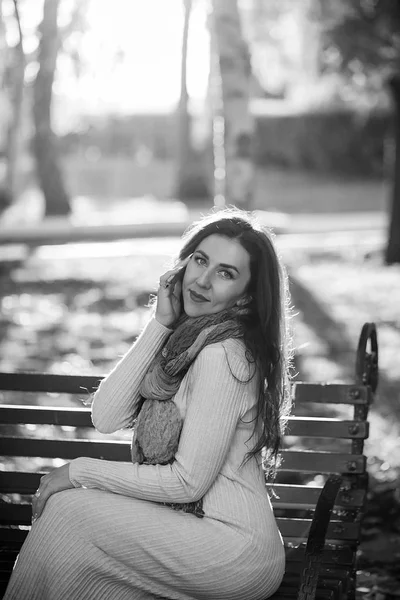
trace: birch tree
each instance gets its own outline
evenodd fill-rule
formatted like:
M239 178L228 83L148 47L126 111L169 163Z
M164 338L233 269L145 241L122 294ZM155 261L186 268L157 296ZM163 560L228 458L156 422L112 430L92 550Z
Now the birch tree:
M224 190L226 203L249 210L252 204L254 176L253 155L252 149L253 143L254 120L250 111L249 102L251 75L251 64L249 51L243 35L237 0L212 0L212 13L210 18L211 46L212 51L216 52L217 59L212 62L219 70L219 76L212 78L216 82L220 81L220 89L223 123L220 114L213 124L217 129L216 134L223 127L225 173L225 181ZM220 167L214 170L221 176ZM220 152L220 148L214 146L214 151ZM221 182L217 181L218 187L221 188Z
M9 69L13 79L10 83L10 103L12 108L9 121L7 135L7 142L6 161L7 165L5 183L12 202L15 198L16 194L16 182L18 167L18 160L20 136L20 128L22 115L24 95L25 59L25 55L23 45L23 36L20 15L17 0L13 0L14 13L18 31L18 40L16 45L12 50L12 69Z
M180 95L178 109L178 157L177 180L177 194L181 199L185 194L185 187L187 175L190 168L191 158L190 123L189 107L188 106L189 100L187 86L187 65L188 45L189 27L192 4L192 0L183 0L184 16L184 23L182 35L181 65L180 84Z
M192 13L193 4L193 0L183 0L184 16L184 22L182 36L180 91L180 96L178 108L178 141L177 174L176 191L177 195L182 201L187 202L194 199L204 199L209 197L209 192L207 178L204 165L198 152L196 153L193 147L191 136L192 119L189 109L189 96L187 86L187 73L188 51L190 18Z
M4 91L5 85L5 66L6 62L5 58L7 49L2 8L2 0L0 0L0 212L7 208L10 202L10 196L6 184L6 176L5 151L6 151L5 144L8 111L9 105L8 100Z
M33 89L34 102L33 107L33 114L35 127L34 144L34 152L36 161L38 178L45 200L45 216L67 216L70 212L69 197L65 187L58 159L56 140L51 121L51 112L54 80L58 53L61 45L57 21L60 0L45 0L43 10L43 18L39 28L40 37L38 62L39 66Z
M17 195L16 188L18 165L18 157L20 149L21 135L21 121L23 105L24 91L25 58L19 8L17 0L8 6L13 8L13 12L7 11L7 19L4 15L2 3L0 0L0 114L1 121L0 127L2 162L0 201L0 210L7 208L13 201ZM12 25L15 31L15 43L10 45L7 41L5 20Z

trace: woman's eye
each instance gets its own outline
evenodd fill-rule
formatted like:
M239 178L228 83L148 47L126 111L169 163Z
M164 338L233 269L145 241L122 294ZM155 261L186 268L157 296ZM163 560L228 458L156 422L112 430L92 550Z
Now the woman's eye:
M205 261L204 257L200 256L196 256L195 259L195 260L198 264L202 265L206 262Z
M233 277L232 273L228 271L224 270L220 271L221 275L222 273L223 278L230 279L234 278Z

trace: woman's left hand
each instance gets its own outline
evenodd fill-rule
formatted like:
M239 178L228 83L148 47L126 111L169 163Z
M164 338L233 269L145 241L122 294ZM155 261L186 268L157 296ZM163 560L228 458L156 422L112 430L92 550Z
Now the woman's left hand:
M69 463L53 470L41 478L39 487L32 500L32 523L38 518L40 517L47 501L51 495L64 490L74 488L74 487L69 478Z

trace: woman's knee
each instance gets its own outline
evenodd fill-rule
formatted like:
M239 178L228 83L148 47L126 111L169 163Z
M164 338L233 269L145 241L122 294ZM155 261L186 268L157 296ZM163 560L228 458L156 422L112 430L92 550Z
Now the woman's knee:
M76 509L74 499L69 492L74 490L67 490L53 495L49 498L41 515L32 527L32 535L38 538L43 538L43 543L46 547L46 552L50 557L54 546L58 547L62 539L66 543L69 537L73 537L74 524L77 522L74 516Z

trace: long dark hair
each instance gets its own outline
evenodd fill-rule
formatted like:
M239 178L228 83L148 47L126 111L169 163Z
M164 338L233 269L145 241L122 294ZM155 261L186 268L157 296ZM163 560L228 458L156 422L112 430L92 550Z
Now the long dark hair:
M290 307L286 271L275 248L274 237L271 231L259 223L247 212L237 209L228 208L205 217L191 225L183 236L183 245L178 258L183 259L192 254L204 238L214 234L237 240L249 254L251 275L247 293L251 298L247 307L249 312L242 317L245 333L244 340L249 360L255 363L259 379L257 411L254 427L253 436L260 431L254 446L249 452L246 459L256 456L262 451L264 467L271 478L275 475L282 438L291 406L291 401L289 377L291 364L291 338L288 326Z

